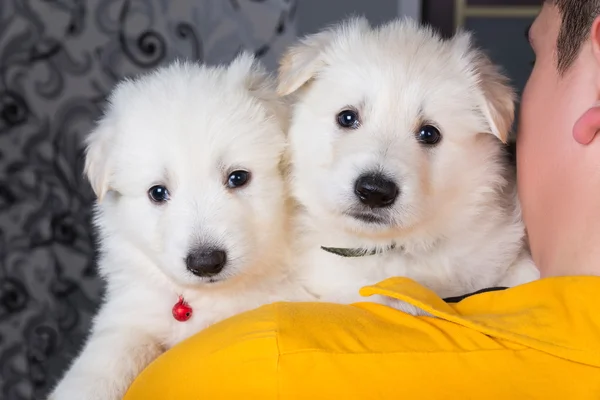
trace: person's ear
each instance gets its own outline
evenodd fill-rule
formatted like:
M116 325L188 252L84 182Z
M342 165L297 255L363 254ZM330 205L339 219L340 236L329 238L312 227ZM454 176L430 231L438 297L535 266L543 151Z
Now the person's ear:
M579 144L586 145L590 144L600 132L600 102L593 105L578 119L573 128L573 137Z
M592 45L592 49L596 65L597 74L596 79L597 102L594 104L578 119L573 128L573 137L579 144L586 145L590 144L594 139L599 136L600 130L600 16L594 20L590 33L590 38Z

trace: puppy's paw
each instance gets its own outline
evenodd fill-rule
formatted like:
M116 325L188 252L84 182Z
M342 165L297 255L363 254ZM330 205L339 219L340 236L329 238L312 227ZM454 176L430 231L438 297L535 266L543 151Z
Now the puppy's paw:
M433 315L413 305L408 303L391 297L380 295L376 295L375 302L387 306L414 316L426 316L433 317Z

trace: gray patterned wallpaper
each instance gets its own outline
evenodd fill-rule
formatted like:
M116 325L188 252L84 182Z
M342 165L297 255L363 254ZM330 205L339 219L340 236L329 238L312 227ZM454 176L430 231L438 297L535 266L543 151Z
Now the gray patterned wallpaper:
M95 119L100 115L105 97L115 83L123 77L145 71L176 58L188 58L213 63L229 61L241 48L253 50L273 69L282 49L295 38L295 1L287 0L0 0L0 400L41 399L82 343L102 292L102 285L96 276L94 262L94 238L89 222L92 193L82 174L82 137L89 132Z

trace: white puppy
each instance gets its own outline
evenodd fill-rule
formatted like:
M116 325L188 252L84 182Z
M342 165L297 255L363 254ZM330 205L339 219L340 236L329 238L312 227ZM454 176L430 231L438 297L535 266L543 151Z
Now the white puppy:
M291 190L303 208L299 219L301 243L296 251L307 288L322 300L345 303L363 300L358 293L359 288L395 276L410 277L445 297L465 294L490 286L510 286L536 279L538 274L527 253L512 172L505 155L505 143L513 120L513 93L502 76L483 54L472 47L467 33L445 41L430 30L408 20L395 21L373 30L363 18L352 20L306 38L290 49L281 62L278 92L283 96L292 94L295 102L289 135L292 165Z
M86 172L99 199L95 220L101 239L100 271L107 283L106 299L94 321L92 332L83 350L49 398L59 400L120 399L138 373L163 351L211 324L238 313L273 301L299 299L291 288L286 288L288 213L281 161L286 144L287 111L277 98L274 83L249 55L241 55L229 67L209 67L180 62L138 79L122 82L112 94L108 111L88 140ZM177 305L180 295L185 303Z

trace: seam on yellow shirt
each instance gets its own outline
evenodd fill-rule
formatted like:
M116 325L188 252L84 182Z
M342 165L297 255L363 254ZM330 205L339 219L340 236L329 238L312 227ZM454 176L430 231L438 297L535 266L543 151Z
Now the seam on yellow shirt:
M275 341L277 351L276 372L276 378L275 376L276 386L275 391L276 395L276 399L281 399L281 395L282 389L280 385L281 367L280 361L281 359L281 351L279 341L279 331L275 329L274 333ZM280 308L276 307L276 317L279 321L279 309Z

